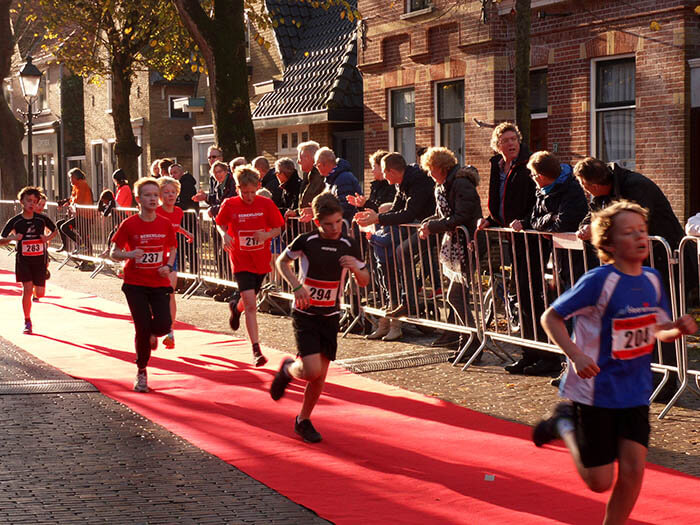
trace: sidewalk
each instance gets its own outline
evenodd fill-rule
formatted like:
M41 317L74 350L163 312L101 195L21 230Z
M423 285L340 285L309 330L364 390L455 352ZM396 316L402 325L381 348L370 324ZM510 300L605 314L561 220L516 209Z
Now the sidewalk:
M302 524L327 523L312 512L296 504L224 462L202 451L102 394L85 393L12 394L0 395L0 411L3 431L0 435L0 523L169 523ZM67 375L47 365L0 337L0 382L71 379Z

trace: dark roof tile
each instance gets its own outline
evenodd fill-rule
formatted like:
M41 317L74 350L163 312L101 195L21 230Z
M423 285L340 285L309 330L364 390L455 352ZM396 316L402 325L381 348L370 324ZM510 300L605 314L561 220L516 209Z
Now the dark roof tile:
M327 9L310 7L305 3L294 0L267 0L267 5L274 19L284 18L284 24L279 24L274 32L286 67L282 81L275 91L264 95L257 104L253 114L254 118L268 118L317 112L329 109L362 109L362 79L357 69L356 32L356 23L340 17L342 7L336 6ZM355 8L358 0L351 0L350 4ZM300 23L300 28L292 23L292 19Z

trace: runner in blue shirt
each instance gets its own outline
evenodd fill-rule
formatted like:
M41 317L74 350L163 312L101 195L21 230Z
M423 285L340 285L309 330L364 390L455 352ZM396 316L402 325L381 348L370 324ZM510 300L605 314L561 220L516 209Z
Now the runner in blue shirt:
M561 384L561 396L571 400L557 404L551 417L540 422L533 431L533 441L538 447L560 436L569 449L579 473L590 489L596 492L605 492L616 482L607 506L604 523L608 525L625 523L640 493L649 439L649 398L652 392L651 356L658 340L668 342L697 331L697 326L691 315L684 315L671 323L668 302L658 271L642 265L649 254L647 226L647 210L629 201L619 201L593 215L593 242L604 265L587 272L574 287L560 296L542 316L542 324L549 336L569 358L568 372ZM575 316L574 339L569 337L564 320ZM618 460L618 476L614 481L614 460Z

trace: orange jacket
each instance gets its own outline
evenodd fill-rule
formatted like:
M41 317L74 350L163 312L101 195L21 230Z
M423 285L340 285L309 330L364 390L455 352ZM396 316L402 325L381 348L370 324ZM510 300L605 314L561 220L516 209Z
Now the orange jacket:
M94 201L91 189L88 184L86 180L82 179L78 179L72 187L70 202L71 204L88 205L92 205Z

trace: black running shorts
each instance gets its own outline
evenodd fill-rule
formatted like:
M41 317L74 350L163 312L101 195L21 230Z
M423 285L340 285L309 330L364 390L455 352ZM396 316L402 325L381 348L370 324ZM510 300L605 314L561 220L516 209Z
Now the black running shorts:
M260 291L263 282L267 274L259 274L245 271L243 272L235 272L234 275L235 280L238 286L238 291L254 290L256 294Z
M15 266L16 282L33 282L33 286L44 287L47 276L47 268L43 257L40 263L26 263L17 261Z
M302 357L314 354L321 353L332 362L336 359L337 347L337 336L339 329L339 324L340 314L336 314L329 316L325 316L309 314L304 314L293 310L292 315L293 325L297 346L298 355Z
M649 406L642 406L619 409L596 407L578 403L574 403L576 437L580 452L583 465L588 468L610 464L618 457L619 442L621 438L636 442L648 448L650 432L649 415Z

